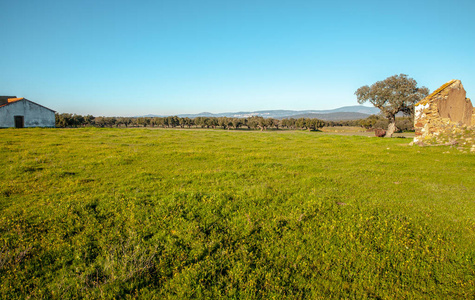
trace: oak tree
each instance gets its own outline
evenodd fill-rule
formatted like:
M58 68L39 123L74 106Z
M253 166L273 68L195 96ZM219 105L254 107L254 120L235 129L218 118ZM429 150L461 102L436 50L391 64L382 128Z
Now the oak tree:
M404 74L390 76L384 80L376 82L370 86L361 86L355 93L358 103L362 104L368 101L376 107L380 109L382 114L387 118L389 122L388 129L385 137L391 137L396 129L396 115L398 112L402 112L406 115L412 115L414 110L414 104L421 100L429 94L428 88L424 87L417 87L417 82L413 79Z

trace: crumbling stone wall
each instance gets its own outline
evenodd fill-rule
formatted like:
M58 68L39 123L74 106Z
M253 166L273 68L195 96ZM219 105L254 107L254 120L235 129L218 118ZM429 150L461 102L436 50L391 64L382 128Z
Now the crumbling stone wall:
M415 105L415 134L414 143L422 145L427 144L444 144L448 143L457 144L461 146L466 145L470 147L475 143L475 109L471 103L470 99L466 98L466 93L460 80L451 80L443 85L438 89ZM475 147L470 148L475 151Z

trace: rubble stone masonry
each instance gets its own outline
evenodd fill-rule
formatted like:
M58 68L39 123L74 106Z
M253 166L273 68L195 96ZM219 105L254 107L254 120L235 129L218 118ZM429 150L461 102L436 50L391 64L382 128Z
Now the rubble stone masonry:
M456 144L460 147L464 148L468 148L475 153L475 109L471 103L470 99L466 98L466 93L460 80L451 80L415 105L415 134L414 143L421 145L436 144Z

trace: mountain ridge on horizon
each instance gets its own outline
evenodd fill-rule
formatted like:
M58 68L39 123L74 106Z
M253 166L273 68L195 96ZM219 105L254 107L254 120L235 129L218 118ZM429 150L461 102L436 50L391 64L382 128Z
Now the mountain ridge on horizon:
M198 117L219 117L244 118L254 116L260 116L266 118L282 119L287 118L299 118L303 117L312 118L317 118L330 121L362 119L374 114L378 114L380 111L378 108L359 105L347 106L326 110L270 110L248 111L231 112L217 113L203 112L195 114L176 114L176 116L181 117L195 118ZM165 115L148 114L134 117L165 117L170 115Z

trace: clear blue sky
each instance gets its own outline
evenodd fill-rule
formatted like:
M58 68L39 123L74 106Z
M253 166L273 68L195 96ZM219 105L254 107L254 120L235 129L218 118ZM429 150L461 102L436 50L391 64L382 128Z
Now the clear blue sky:
M356 104L355 89L401 72L407 74L432 91L450 79L461 79L468 96L475 99L475 0L431 1L321 1L201 0L123 1L77 0L49 1L0 0L1 23L0 28L0 95L14 95L27 98L60 112L113 116L130 116L148 114L165 114L241 111L272 109L327 109Z

